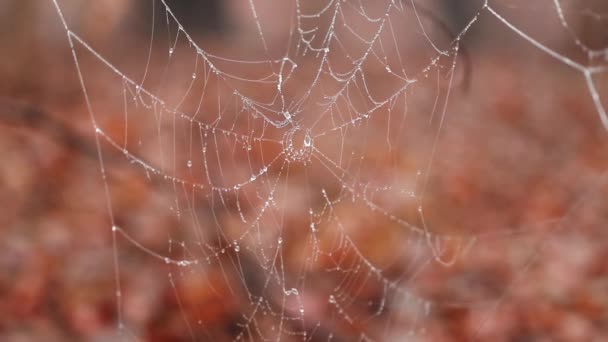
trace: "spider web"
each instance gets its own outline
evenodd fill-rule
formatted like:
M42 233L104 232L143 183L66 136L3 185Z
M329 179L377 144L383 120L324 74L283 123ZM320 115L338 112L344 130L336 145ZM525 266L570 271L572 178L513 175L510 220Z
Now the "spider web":
M276 3L252 0L247 3L246 32L229 47L199 39L183 26L166 1L154 2L149 43L138 46L118 46L119 51L98 49L71 27L61 2L53 0L68 39L96 140L114 248L117 332L127 340L146 337L136 318L137 299L126 299L125 292L136 292L131 275L139 258L166 265L167 280L179 315L172 324L185 340L435 340L441 337L438 316L461 308L478 312L471 329L474 337L500 312L500 305L523 278L544 244L590 196L586 191L558 215L525 223L489 225L498 208L474 211L475 216L451 224L441 218L442 204L436 180L466 158L464 149L445 143L463 140L456 111L462 114L471 75L476 75L463 42L482 21L493 22L515 41L532 48L562 71L576 73L593 109L593 122L608 129L608 120L601 92L608 50L588 45L569 20L605 22L606 17L595 10L553 0L536 5L488 1L479 4L454 34L422 3L411 1L292 1ZM511 276L494 289L462 290L437 280L469 274L489 251L507 252L523 248L525 255L508 262ZM544 42L517 20L522 11L554 20L562 30L558 36L574 45L575 54L562 53L554 42ZM217 327L222 316L233 322L228 330ZM147 292L138 297L141 302L159 301ZM436 296L439 288L452 288L451 296ZM135 186L120 180L136 178Z

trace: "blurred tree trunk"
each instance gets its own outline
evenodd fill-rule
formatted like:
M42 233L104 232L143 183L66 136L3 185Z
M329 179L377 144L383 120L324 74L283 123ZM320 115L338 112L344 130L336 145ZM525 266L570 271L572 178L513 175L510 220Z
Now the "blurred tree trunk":
M167 3L175 15L187 31L203 32L222 32L225 28L226 23L223 6L221 0L168 0ZM147 2L149 7L150 1Z

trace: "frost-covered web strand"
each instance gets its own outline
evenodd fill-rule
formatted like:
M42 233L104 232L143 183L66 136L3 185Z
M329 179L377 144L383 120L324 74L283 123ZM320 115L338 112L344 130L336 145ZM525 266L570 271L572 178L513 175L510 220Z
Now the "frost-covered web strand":
M507 26L507 27L539 49L552 57L582 73L585 78L586 84L590 93L598 115L602 124L607 131L608 129L608 117L604 106L602 103L592 78L592 74L608 71L605 67L586 67L576 62L569 58L558 53L539 42L521 30L497 12L492 7L487 6L488 11ZM559 2L555 1L555 6L559 8L558 12L563 19L563 14L559 5ZM562 20L562 24L567 26L566 22Z
M481 15L490 15L530 44L566 66L582 73L601 122L608 130L608 119L595 78L608 70L607 65L586 66L551 49L511 22L486 2L447 46L439 45L421 3L412 0L376 2L331 0L320 2L294 1L285 45L277 54L265 19L272 20L254 0L243 4L253 20L254 39L265 57L248 60L204 49L180 22L165 0L159 0L166 20L153 20L142 79L135 81L69 27L57 0L53 0L68 40L87 109L93 127L112 235L118 327L126 335L131 335L123 306L118 239L169 268L168 279L189 339L213 338L210 326L192 320L178 286L184 274L194 273L204 279L215 269L226 286L226 295L238 301L235 340L283 340L346 339L344 325L363 341L391 339L392 330L405 330L413 338L424 333L426 322L440 306L471 307L480 303L434 300L417 293L415 283L423 272L434 267L453 267L487 239L511 238L513 229L496 229L489 233L443 233L426 217L423 205L442 132L449 129L455 75L460 66L462 40ZM103 154L117 155L168 194L165 205L178 222L168 237L168 251L161 252L139 240L129 223L117 224L111 190L119 185L109 178ZM434 84L429 95L432 107L424 119L432 129L429 156L413 169L414 185L395 182L406 172L397 162L386 167L398 176L386 175L378 165L386 155L399 157L408 109L408 96L423 88L429 77ZM78 60L80 53L89 55L119 80L113 89L123 108L124 131L118 139L104 123L91 98L95 95L85 81L86 66ZM388 266L376 260L374 252L365 248L360 235L377 226L357 227L358 210L396 230L405 243ZM167 28L168 46L159 57L176 62L185 52L195 59L181 69L163 71L171 76L186 75L187 83L173 104L166 93L175 86L163 76L162 88L155 89L146 81L152 78L155 30ZM402 48L400 21L410 20L422 40L415 48L428 49L428 59L410 71L411 55ZM602 51L588 49L571 30L559 0L553 0L555 14L576 43L592 59ZM145 135L139 147L133 137L150 122L154 129L153 139ZM413 204L417 214L408 216L403 207ZM372 326L389 316L383 330ZM158 145L154 159L145 147ZM367 286L378 289L370 300ZM326 283L314 283L321 273ZM376 146L378 134L385 143ZM159 11L153 4L152 15ZM196 105L188 107L193 97Z

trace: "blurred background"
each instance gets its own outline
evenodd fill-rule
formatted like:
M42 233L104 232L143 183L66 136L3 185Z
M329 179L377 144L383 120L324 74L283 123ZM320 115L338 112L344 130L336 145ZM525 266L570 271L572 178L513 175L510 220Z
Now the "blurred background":
M4 0L0 8L0 341L207 341L258 340L351 341L600 341L608 339L608 186L605 173L608 162L608 133L598 114L608 105L607 72L595 72L591 79L599 97L595 104L584 74L567 65L568 60L600 71L608 64L608 7L604 1L490 1L490 10L480 1L368 1L108 0L89 2L66 0L57 3L73 36L69 36L53 1ZM562 57L553 58L525 38L531 38ZM353 81L344 81L354 69Z

